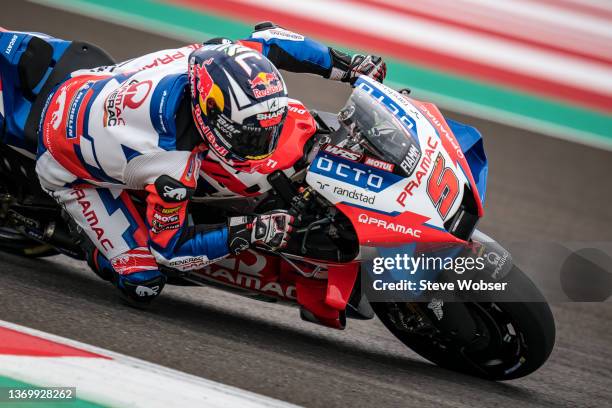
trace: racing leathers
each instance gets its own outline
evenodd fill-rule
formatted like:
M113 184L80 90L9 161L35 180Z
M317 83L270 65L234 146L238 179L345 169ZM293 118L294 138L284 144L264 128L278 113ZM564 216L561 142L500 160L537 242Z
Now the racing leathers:
M159 51L112 66L74 72L48 97L39 133L40 141L36 168L41 184L65 209L95 248L90 254L90 265L104 277L110 278L129 299L147 302L161 292L166 279L158 265L180 271L198 269L258 241L276 248L284 243L291 218L281 213L266 216L231 219L228 224L210 225L190 225L187 208L198 181L201 161L210 153L194 128L189 107L188 56L202 45L193 44L181 48ZM318 74L327 78L351 82L359 75L369 75L382 80L385 74L384 62L378 57L349 56L298 34L264 22L257 26L253 34L239 43L260 52L279 68L291 71ZM135 202L126 190L142 191L141 202ZM138 208L139 204L146 207L144 218ZM228 41L216 38L213 42Z

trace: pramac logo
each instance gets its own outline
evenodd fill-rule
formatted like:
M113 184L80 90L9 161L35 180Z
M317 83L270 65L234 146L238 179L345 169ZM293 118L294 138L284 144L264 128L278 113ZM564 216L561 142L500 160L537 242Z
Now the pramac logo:
M149 80L140 82L141 81L134 80L123 84L109 95L105 100L104 123L104 127L111 126L125 125L125 119L122 115L127 108L134 110L138 109L146 100L152 88L152 81Z
M124 105L132 109L136 109L141 106L147 97L152 87L152 81L145 81L143 82L138 82L130 85L127 89L125 93L124 101Z

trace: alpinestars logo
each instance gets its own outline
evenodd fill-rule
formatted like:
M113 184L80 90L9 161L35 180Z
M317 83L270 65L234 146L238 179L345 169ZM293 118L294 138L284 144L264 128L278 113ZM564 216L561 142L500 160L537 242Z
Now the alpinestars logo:
M104 115L103 120L104 127L115 126L121 126L126 124L123 114L127 108L134 110L137 109L144 103L150 92L152 87L152 81L149 80L140 82L141 81L133 80L123 84L109 95L106 99L104 105Z
M140 285L138 285L135 291L138 296L143 297L150 296L154 296L158 295L159 291L159 286L154 286L150 288L145 286Z
M177 201L181 201L185 199L187 194L186 188L173 188L169 186L164 186L164 194L163 192L164 197Z

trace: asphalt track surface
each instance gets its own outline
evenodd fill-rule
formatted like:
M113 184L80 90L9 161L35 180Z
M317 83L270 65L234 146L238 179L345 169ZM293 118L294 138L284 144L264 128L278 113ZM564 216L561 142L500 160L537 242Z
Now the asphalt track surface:
M427 363L396 340L378 321L351 321L344 332L323 328L299 320L297 309L254 301L208 288L168 288L151 311L143 312L124 307L118 300L114 289L88 271L85 265L59 257L42 260L24 259L1 253L0 258L0 319L64 336L276 398L311 407L377 406L382 407L417 406L422 407L527 406L608 406L612 398L612 305L608 303L592 304L562 303L553 305L558 334L556 348L547 364L529 377L504 383L493 383L450 372ZM491 165L486 216L479 227L501 241L552 241L573 240L612 241L612 191L607 177L612 169L612 153L546 137L498 124L447 112L450 117L475 125L483 132ZM70 39L88 40L104 47L118 60L180 44L173 40L23 2L6 2L0 15L0 25L11 29L38 31ZM344 86L317 79L287 75L290 93L310 106L331 111L341 106L348 92Z

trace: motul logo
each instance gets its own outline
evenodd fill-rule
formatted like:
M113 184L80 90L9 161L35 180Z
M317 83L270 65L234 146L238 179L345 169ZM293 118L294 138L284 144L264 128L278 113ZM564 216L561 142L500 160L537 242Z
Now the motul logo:
M393 172L394 168L394 164L390 163L370 157L366 157L364 164L383 170L390 172Z
M361 154L344 149L338 146L328 144L323 148L324 152L332 154L339 157L354 161L357 161L361 159Z

